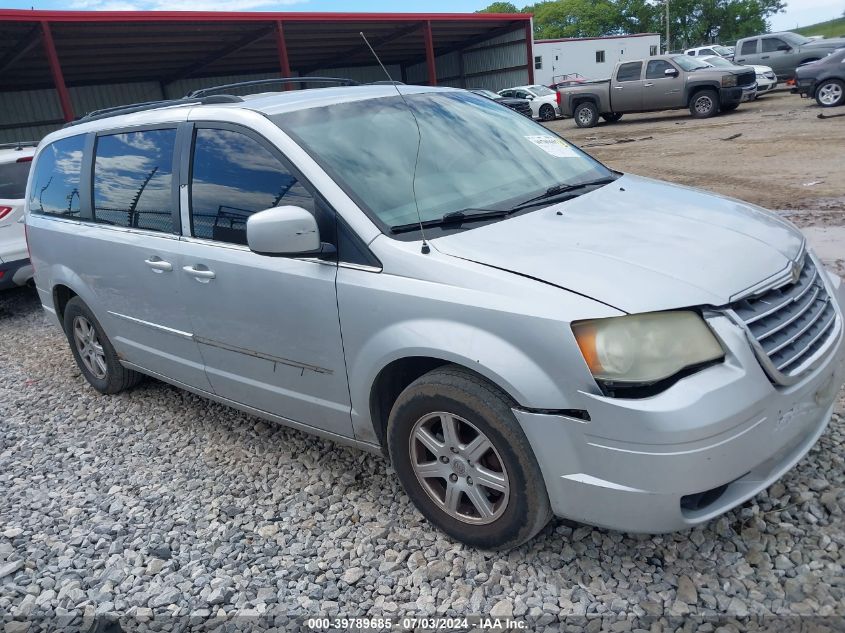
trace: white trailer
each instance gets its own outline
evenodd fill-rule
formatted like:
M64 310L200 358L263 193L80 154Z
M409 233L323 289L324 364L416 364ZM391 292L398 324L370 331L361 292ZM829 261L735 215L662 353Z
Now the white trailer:
M547 85L563 80L568 75L579 75L588 80L608 79L617 62L629 59L640 59L660 54L660 35L653 33L643 33L630 35L589 38L574 38L535 40L533 46L535 83Z

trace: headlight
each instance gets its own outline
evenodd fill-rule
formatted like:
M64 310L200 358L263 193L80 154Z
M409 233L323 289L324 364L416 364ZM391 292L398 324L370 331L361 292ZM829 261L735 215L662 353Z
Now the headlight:
M721 87L735 87L737 84L737 79L736 75L730 74L728 75L723 75L721 81Z
M593 376L599 381L641 384L651 384L672 376L685 368L715 360L725 356L722 347L702 318L694 311L676 311L651 313L574 322L572 329L581 352Z

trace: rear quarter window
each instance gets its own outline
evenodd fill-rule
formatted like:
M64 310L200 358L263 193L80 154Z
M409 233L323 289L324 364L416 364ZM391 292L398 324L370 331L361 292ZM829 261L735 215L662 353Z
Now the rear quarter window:
M80 176L85 140L84 134L56 141L45 147L40 153L33 171L29 202L31 212L37 214L53 215L78 218L80 213Z
M25 195L27 179L31 165L30 159L22 162L15 162L0 164L0 199L23 199Z

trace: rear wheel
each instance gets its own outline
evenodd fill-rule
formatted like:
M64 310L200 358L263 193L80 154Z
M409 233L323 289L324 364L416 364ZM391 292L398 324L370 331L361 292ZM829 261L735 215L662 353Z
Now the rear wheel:
M719 100L718 93L714 90L710 89L706 89L695 93L690 101L689 108L692 116L696 118L707 118L716 114L719 110Z
M620 113L606 113L601 115L602 119L609 123L614 123L620 120L624 116Z
M122 366L114 349L89 307L77 296L70 299L65 308L63 322L65 332L78 367L90 385L102 394L114 394L129 388L141 381L142 375Z
M401 393L392 410L388 424L387 442L392 462L401 483L413 502L430 522L453 538L472 546L488 549L509 549L532 538L550 519L551 511L541 472L530 446L511 409L513 403L495 387L469 371L455 366L444 366L422 376Z
M845 101L845 82L835 79L829 79L820 83L816 91L815 97L819 105L823 107L832 107L842 105Z
M598 123L599 114L598 110L594 103L590 102L584 102L578 105L577 105L573 113L573 117L577 126L583 128L589 128L594 126Z
M554 120L556 116L555 112L554 107L548 104L541 105L539 112L539 116L541 120L546 121L550 121Z

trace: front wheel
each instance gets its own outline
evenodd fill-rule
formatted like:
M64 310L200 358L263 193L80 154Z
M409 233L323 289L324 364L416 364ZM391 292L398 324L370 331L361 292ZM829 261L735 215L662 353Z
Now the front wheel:
M63 317L64 329L77 365L88 383L99 392L105 394L114 394L129 388L141 381L142 375L121 365L116 352L90 308L78 297L78 296L70 299L66 305Z
M589 128L594 126L598 123L599 113L597 107L591 102L585 102L578 105L573 112L573 117L577 126L583 128Z
M548 104L544 104L539 111L539 118L543 121L550 121L554 120L556 116L555 112L554 107Z
M608 123L614 123L620 120L624 116L620 113L605 113L600 116Z
M719 110L719 100L718 93L714 90L707 89L695 93L690 101L689 108L692 116L696 118L707 118L716 114Z
M448 365L427 373L407 387L399 396L391 412L388 424L387 439L392 464L405 491L427 520L456 540L484 549L509 549L527 541L546 525L551 516L550 506L540 469L529 443L512 412L513 403L494 386L463 368Z
M818 104L823 107L832 107L842 105L845 101L845 84L840 80L832 79L821 82L816 91L815 97Z

